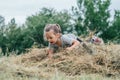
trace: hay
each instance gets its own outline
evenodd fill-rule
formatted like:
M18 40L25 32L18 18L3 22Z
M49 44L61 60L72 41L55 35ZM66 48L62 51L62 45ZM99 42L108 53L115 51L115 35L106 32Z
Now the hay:
M101 45L87 44L89 48L93 51L92 54L89 54L84 47L81 46L72 51L68 51L62 50L61 52L55 53L52 59L49 59L47 56L46 52L46 48L42 49L33 48L35 49L33 49L28 53L18 56L15 61L16 65L19 64L21 64L25 66L26 67L31 67L36 66L40 71L37 71L40 73L41 71L41 69L43 73L48 74L55 71L55 69L57 69L61 72L65 73L67 75L79 75L83 73L89 73L87 74L96 73L106 75L120 75L120 45Z

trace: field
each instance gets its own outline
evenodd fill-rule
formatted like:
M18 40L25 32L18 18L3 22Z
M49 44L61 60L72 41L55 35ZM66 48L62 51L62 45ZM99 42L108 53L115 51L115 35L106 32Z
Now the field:
M72 51L61 50L61 51L54 54L53 58L48 58L46 52L46 48L39 49L37 48L33 48L29 49L29 52L25 53L26 54L16 55L12 54L11 56L7 57L5 56L0 58L0 80L119 80L120 78L120 45L110 44L105 45L101 45L87 44L89 48L93 51L92 54L87 51L84 47L80 46L75 49Z

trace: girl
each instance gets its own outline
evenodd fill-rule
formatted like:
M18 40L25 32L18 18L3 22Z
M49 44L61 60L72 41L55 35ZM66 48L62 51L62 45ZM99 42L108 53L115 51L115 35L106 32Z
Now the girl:
M51 57L52 57L52 55L55 51L56 50L60 47L65 48L68 50L72 50L77 46L81 43L79 42L83 42L81 40L76 37L76 36L72 34L68 34L62 35L60 26L57 24L47 24L44 29L44 39L48 41L49 43L48 56Z

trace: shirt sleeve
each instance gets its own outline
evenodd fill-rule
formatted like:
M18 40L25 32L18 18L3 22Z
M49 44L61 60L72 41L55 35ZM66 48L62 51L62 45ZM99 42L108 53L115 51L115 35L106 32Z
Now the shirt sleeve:
M67 34L69 35L63 35L62 38L64 43L70 45L72 45L73 41L76 40L76 36L72 34Z

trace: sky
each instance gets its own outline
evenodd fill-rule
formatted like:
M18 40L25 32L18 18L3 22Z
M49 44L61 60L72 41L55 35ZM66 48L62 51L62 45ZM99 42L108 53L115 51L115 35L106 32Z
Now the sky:
M65 10L63 9L70 10L72 6L77 6L76 1L77 0L0 0L0 15L4 17L7 24L12 18L15 18L17 24L23 24L28 16L34 15L35 13L39 12L41 8L45 7L49 8L53 8L58 11ZM120 0L111 0L110 10L112 15L114 14L114 11L115 9L120 10Z

